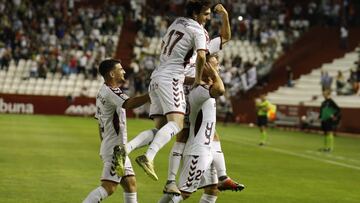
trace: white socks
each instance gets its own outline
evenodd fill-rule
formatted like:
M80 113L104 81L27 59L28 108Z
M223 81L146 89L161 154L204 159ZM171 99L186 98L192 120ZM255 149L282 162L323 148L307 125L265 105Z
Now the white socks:
M139 134L129 142L125 145L127 154L134 150L150 144L154 138L154 137L158 130L156 129L150 129L152 130L147 130L142 132Z
M219 141L214 141L213 140L212 145L213 163L217 172L218 177L225 176L227 176L226 172L226 168L224 155L221 149L221 145Z
M169 203L171 201L171 197L170 194L164 194L158 202L159 203Z
M166 144L170 141L172 137L178 133L181 130L175 121L170 121L165 125L156 133L155 137L145 155L151 161L153 161L158 151Z
M136 192L132 193L125 193L124 191L123 195L124 199L124 203L137 203L137 194Z
M83 202L84 203L98 203L105 199L105 198L109 196L108 195L107 191L101 186L99 186L99 187L93 190L86 198Z
M160 200L159 199L158 203L178 203L182 201L183 199L181 195L176 195L164 194ZM215 203L217 199L217 196L205 194L205 192L201 197L199 203Z
M164 194L160 200L159 199L158 203L178 203L182 201L183 199L181 195L174 195L168 194Z
M183 152L185 147L185 143L177 142L175 142L171 151L169 155L169 160L168 175L168 179L166 180L174 180L175 182L176 177L180 164Z
M183 199L181 195L172 195L171 200L169 203L178 203L182 201Z
M217 196L210 195L206 194L203 194L199 202L200 203L215 203L217 199Z

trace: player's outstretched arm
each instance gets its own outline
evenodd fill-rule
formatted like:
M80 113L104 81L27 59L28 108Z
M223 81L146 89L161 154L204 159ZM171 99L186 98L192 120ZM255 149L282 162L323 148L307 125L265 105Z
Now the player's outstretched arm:
M231 38L231 29L228 14L227 10L224 8L222 4L218 4L214 7L214 11L218 14L221 15L222 20L222 24L220 32L221 36L222 44L224 44L230 40Z
M131 109L136 108L140 106L141 106L149 101L150 101L150 97L149 97L148 93L140 96L132 97L126 100L123 105L122 107L126 109Z

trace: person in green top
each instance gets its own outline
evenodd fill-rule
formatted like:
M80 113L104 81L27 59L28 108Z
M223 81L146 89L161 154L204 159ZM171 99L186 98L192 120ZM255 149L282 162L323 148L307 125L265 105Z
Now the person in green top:
M319 118L321 121L321 127L324 133L324 148L318 149L321 151L327 152L331 152L333 150L334 146L334 139L333 132L336 128L340 120L341 114L340 115L341 112L339 107L331 98L331 91L327 89L323 91L324 100L321 105Z
M266 95L265 94L261 94L259 99L255 101L256 106L257 118L257 124L259 128L261 133L261 137L259 145L262 146L266 144L267 138L267 134L266 130L268 119L267 114L268 116L268 111L269 111L271 107L271 103L266 99Z

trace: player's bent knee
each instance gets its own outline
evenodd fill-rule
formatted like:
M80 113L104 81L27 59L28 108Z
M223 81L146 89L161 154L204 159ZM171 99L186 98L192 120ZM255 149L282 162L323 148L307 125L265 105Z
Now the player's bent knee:
M168 122L172 122L176 124L176 128L177 127L179 132L183 129L184 125L182 121L178 120L172 120L174 121L170 121Z
M120 183L123 188L125 192L130 193L136 192L136 180L135 176L126 176L124 177L123 177Z
M166 116L168 122L172 121L176 123L180 131L181 129L182 131L184 124L184 115L182 114L175 113L171 113Z
M113 194L116 190L118 184L114 182L108 181L102 181L102 186L107 192L109 196Z
M159 129L164 126L167 122L167 120L165 116L154 116L153 119L155 124L155 128L158 129Z
M181 122L177 122L177 124L180 130L182 130L184 126L183 122L179 121Z
M186 143L186 142L188 138L189 132L189 128L184 128L177 134L176 139L177 142Z

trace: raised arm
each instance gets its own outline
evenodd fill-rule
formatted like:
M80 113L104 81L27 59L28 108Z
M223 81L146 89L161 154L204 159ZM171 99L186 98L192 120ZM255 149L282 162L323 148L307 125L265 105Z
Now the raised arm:
M222 20L222 24L220 32L222 43L223 45L231 39L231 31L230 24L229 20L228 13L225 8L224 8L222 4L217 4L214 9L214 13L215 12L220 15L221 15Z

